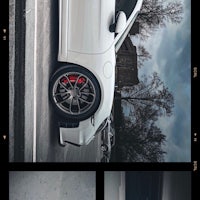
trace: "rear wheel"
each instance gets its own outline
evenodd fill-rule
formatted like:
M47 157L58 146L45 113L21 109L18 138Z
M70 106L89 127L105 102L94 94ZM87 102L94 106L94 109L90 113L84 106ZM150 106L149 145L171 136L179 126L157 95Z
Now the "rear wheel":
M95 113L99 106L100 102L100 87L98 82L94 75L88 70L82 67L74 65L70 65L61 68L56 71L53 75L50 81L50 98L56 111L63 117L65 118L79 121L84 120L90 117Z

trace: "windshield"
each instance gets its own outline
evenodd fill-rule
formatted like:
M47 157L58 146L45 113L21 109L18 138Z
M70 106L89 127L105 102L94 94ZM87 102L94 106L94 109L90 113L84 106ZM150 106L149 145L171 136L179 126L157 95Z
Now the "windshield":
M116 12L120 11L124 11L126 15L127 19L128 19L135 7L138 0L116 0Z

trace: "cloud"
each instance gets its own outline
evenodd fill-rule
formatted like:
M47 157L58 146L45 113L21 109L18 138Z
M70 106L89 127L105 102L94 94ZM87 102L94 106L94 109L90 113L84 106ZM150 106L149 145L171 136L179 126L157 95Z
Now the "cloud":
M176 56L180 56L183 51L183 48L181 47L178 49L177 50L175 53Z
M164 117L159 120L158 123L163 132L167 137L167 142L165 146L167 153L166 157L166 161L175 162L182 161L180 162L190 161L191 157L190 153L191 151L191 82L191 35L191 6L189 0L184 0L184 12L183 21L177 25L173 24L169 24L164 28L158 31L144 44L147 49L152 55L152 59L144 63L144 65L139 71L139 77L141 78L142 74L150 75L154 71L158 72L158 73L165 84L174 95L175 102L174 115L169 118Z
M178 113L178 115L176 114L171 117L161 117L156 124L160 127L161 127L162 133L166 135L166 141L167 141L163 147L164 149L167 153L165 156L165 161L176 162L183 162L190 161L190 147L191 141L190 143L189 133L190 131L188 126L184 123L185 121L185 114Z
M169 142L165 145L163 149L168 153L165 156L165 161L168 162L190 162L191 160L191 156L190 151L189 151L185 148L181 147L183 146L176 145L172 140L172 142L168 139ZM191 148L191 147L190 143L187 148Z
M188 40L183 42L180 38L176 37L177 38L173 38L174 42L173 44L168 44L168 46L171 50L171 52L167 51L162 45L158 54L161 58L158 62L160 67L161 67L160 74L163 80L172 92L174 95L175 103L174 116L174 121L167 127L165 127L168 142L167 147L167 151L168 153L166 157L167 161L190 161L190 149L191 140L190 142L191 128L190 112L191 107L190 84L191 80L190 79L190 49ZM167 62L162 61L162 57L164 54L167 58ZM178 51L180 53L171 53ZM161 128L164 125L160 124ZM168 38L167 34L165 38Z
M175 104L174 111L174 115L169 118L163 117L159 119L158 123L157 123L163 132L167 137L167 142L165 146L167 153L166 157L166 161L172 162L180 161L184 162L186 161L190 161L191 157L190 151L191 143L191 4L190 0L183 0L183 4L184 10L182 23L178 24L171 24L169 23L163 28L154 33L147 41L138 43L145 46L152 56L152 59L145 62L143 67L139 71L139 78L140 80L143 74L147 75L151 75L155 71L158 73L162 80L172 93L174 96Z

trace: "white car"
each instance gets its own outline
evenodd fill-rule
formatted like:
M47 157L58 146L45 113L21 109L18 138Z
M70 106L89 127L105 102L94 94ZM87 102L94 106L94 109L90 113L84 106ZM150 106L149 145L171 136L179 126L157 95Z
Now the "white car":
M115 75L116 53L125 39L137 16L141 8L143 0L59 0L59 44L58 61L63 62L64 66L60 67L52 76L50 80L50 98L56 111L63 119L60 125L60 143L65 144L66 142L78 145L85 145L89 143L100 130L106 122L111 112L114 94Z

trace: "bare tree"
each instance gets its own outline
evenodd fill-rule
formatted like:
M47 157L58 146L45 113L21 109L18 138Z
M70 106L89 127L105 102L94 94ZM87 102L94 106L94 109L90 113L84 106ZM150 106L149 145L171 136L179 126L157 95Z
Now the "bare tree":
M127 128L123 129L120 130L120 145L119 152L121 159L120 161L129 162L163 162L164 160L164 155L166 152L162 150L162 146L164 145L166 140L166 136L162 134L161 130L153 123L152 122L148 129L144 123L143 126L143 131L141 127L138 123L132 124L132 127Z
M174 99L172 94L169 90L164 84L164 83L160 78L156 72L154 72L153 75L148 77L144 76L143 81L140 81L139 85L137 87L133 88L127 88L124 94L121 98L123 100L128 102L133 105L138 106L142 108L148 105L154 108L155 111L158 116L166 115L167 116L171 116L172 114L172 110L174 106Z
M160 128L155 125L155 123L159 117L164 115L168 116L172 115L172 109L174 106L174 101L173 96L160 78L157 73L154 72L152 76L144 76L142 81L138 85L131 87L124 88L122 93L121 100L131 107L130 112L128 116L124 117L124 124L119 131L118 138L119 136L118 152L120 161L131 162L164 162L164 156L166 152L163 150L163 146L166 140L166 136L162 132Z
M138 64L138 68L139 67L143 66L144 62L152 58L151 54L146 50L144 46L140 45L137 47Z
M144 0L143 3L141 10L137 18L138 23L139 21L140 27L140 34L141 38L145 40L146 39L155 31L161 27L162 27L166 26L166 22L176 23L174 24L180 23L183 17L182 15L183 11L183 7L182 2L178 1L174 2L166 2L166 0Z

